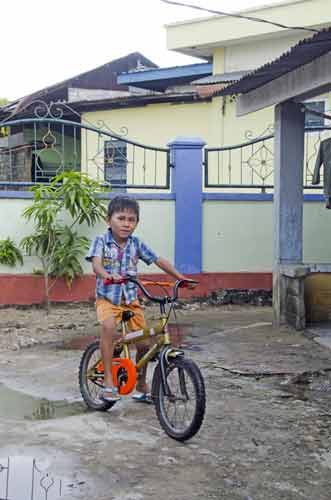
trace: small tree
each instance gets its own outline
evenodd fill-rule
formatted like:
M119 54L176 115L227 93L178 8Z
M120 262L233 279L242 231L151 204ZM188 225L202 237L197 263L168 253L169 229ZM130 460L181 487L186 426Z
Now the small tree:
M4 126L5 127L0 127L0 138L8 136L8 132L9 128ZM0 107L4 106L8 103L9 103L8 99L3 97L0 97Z
M50 277L63 277L70 288L74 277L81 275L83 271L80 261L83 253L88 248L89 240L84 236L80 236L74 227L84 223L90 226L101 220L106 215L106 208L100 196L104 191L101 185L86 175L76 172L66 172L55 177L49 185L37 185L32 188L34 195L33 203L22 214L28 221L33 220L36 228L33 233L22 240L21 245L28 255L35 255L40 259L44 276L45 304L48 312L50 302L49 297L50 291L56 280L50 281ZM71 219L69 224L64 222L63 217Z

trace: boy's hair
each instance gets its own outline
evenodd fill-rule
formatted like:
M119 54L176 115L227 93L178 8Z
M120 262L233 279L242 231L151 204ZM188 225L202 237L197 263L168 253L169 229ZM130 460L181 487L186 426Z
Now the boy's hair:
M111 200L108 206L108 217L111 217L114 213L126 210L130 210L130 211L134 212L137 218L137 223L139 220L139 206L138 202L134 199L127 196L117 196Z

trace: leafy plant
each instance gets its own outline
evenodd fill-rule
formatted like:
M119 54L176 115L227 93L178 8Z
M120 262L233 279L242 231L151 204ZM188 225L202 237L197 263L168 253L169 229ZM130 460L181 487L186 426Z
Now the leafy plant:
M6 265L11 267L15 267L18 263L23 264L23 258L22 254L13 241L9 238L0 241L0 264Z
M87 250L89 246L89 240L84 236L79 236L78 233L67 226L58 229L57 238L57 244L54 252L51 270L51 274L57 276L64 277L69 287L70 286L75 276L80 276L83 272L79 256L81 256L82 252Z
M9 127L0 127L0 138L8 136L9 132ZM5 105L9 102L7 98L0 97L0 107L1 107Z
M25 218L34 222L35 228L34 233L22 239L21 245L28 255L37 255L41 262L44 279L46 307L49 311L49 292L54 283L50 281L50 277L63 277L70 288L74 277L81 275L83 270L79 260L88 247L89 241L86 237L80 236L74 228L74 226L83 224L92 225L106 216L106 208L100 195L104 192L103 187L96 181L79 172L66 172L55 177L49 185L37 185L32 188L34 195L34 202L22 213ZM62 216L70 219L70 223L63 223Z

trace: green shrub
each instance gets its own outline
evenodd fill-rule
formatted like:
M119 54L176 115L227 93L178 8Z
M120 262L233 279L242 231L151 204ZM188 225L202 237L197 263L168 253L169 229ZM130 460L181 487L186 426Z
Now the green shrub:
M22 254L13 241L9 238L0 241L0 264L12 267L15 267L18 263L23 264L23 258Z

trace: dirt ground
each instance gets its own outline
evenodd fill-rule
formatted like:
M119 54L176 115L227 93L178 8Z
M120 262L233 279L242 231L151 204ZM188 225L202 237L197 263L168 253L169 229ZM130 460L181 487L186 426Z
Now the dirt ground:
M88 412L82 404L77 383L77 371L84 343L80 338L98 334L93 304L74 305L54 306L49 316L39 308L0 308L0 498L5 498L6 470L4 466L9 457L18 478L22 460L37 459L47 477L61 480L61 493L49 488L47 499L59 498L113 500L189 500L200 499L219 500L330 500L331 438L331 350L319 345L309 332L299 333L287 328L276 330L271 325L272 311L269 307L188 305L177 311L179 328L173 328L177 343L185 346L186 354L199 364L205 380L207 395L207 409L201 431L184 445L168 438L159 426L153 406L134 403L130 397L124 398L107 413ZM21 494L14 493L14 480L9 478L9 499L14 500L30 499L29 488L21 483ZM156 310L148 308L147 318L153 320ZM36 493L34 500L47 498Z

